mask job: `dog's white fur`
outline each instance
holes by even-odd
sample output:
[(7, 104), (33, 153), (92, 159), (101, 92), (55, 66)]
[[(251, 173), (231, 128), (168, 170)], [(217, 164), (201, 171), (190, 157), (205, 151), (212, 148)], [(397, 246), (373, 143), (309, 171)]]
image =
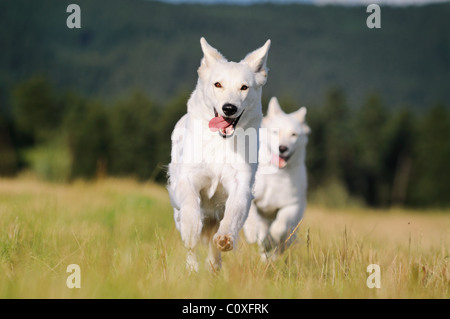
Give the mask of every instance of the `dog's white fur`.
[[(221, 266), (221, 252), (233, 249), (239, 232), (245, 222), (252, 199), (252, 190), (257, 164), (243, 161), (237, 163), (225, 158), (228, 154), (236, 155), (234, 141), (243, 130), (253, 128), (258, 131), (262, 119), (261, 100), (262, 86), (266, 83), (268, 71), (266, 65), (270, 43), (270, 39), (260, 48), (250, 53), (239, 63), (227, 61), (223, 55), (201, 38), (200, 43), (204, 55), (198, 70), (198, 82), (187, 104), (187, 113), (178, 121), (172, 134), (172, 147), (168, 189), (174, 211), (175, 224), (188, 251), (186, 264), (189, 271), (198, 271), (199, 267), (195, 251), (195, 247), (202, 237), (206, 240), (209, 246), (207, 265), (217, 271)], [(241, 116), (237, 125), (234, 136), (226, 138), (208, 128), (209, 121), (216, 115), (225, 116), (222, 107), (229, 102), (238, 108), (235, 117)], [(220, 83), (220, 87), (216, 87), (215, 83)], [(258, 137), (255, 144), (257, 150)], [(243, 85), (249, 88), (243, 90)]]
[[(261, 163), (256, 175), (255, 188), (255, 197), (251, 206), (248, 218), (244, 226), (244, 234), (249, 243), (257, 243), (260, 248), (262, 260), (270, 257), (274, 258), (279, 254), (291, 243), (294, 238), (293, 232), (303, 216), (306, 205), (307, 181), (307, 174), (305, 163), (306, 146), (310, 129), (305, 122), (306, 108), (302, 107), (296, 112), (289, 114), (283, 112), (278, 102), (277, 98), (273, 97), (270, 101), (267, 114), (262, 123), (262, 127), (271, 130), (273, 134), (279, 133), (279, 144), (289, 148), (286, 152), (289, 157), (284, 168), (280, 168), (273, 174), (263, 174), (264, 166), (273, 165), (270, 161)], [(262, 139), (265, 135), (261, 134), (260, 159), (279, 155), (279, 146)]]

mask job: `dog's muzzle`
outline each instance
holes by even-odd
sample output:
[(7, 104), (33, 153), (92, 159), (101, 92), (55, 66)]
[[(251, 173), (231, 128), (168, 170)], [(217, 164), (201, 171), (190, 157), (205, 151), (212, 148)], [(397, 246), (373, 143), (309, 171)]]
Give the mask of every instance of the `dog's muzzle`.
[[(220, 136), (224, 138), (226, 138), (230, 137), (234, 135), (235, 129), (244, 111), (238, 116), (234, 118), (229, 117), (225, 116), (225, 117), (219, 115), (216, 109), (214, 107), (214, 113), (215, 117), (210, 120), (209, 125), (210, 130), (214, 132), (218, 131)], [(227, 112), (230, 113), (232, 112)], [(234, 111), (233, 114), (235, 113)]]
[(287, 164), (289, 159), (290, 159), (293, 154), (293, 152), (290, 152), (292, 153), (286, 155), (276, 154), (272, 153), (271, 163), (279, 168), (283, 168), (286, 167)]

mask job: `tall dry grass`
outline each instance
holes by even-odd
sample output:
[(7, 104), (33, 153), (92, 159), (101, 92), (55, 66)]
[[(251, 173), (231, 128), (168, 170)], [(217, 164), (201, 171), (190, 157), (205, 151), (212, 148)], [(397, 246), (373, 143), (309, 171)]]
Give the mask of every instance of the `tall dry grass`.
[[(310, 205), (298, 230), (296, 243), (274, 262), (262, 263), (256, 247), (241, 240), (236, 251), (223, 254), (223, 270), (216, 274), (209, 273), (205, 262), (198, 273), (189, 275), (185, 269), (185, 250), (172, 221), (172, 212), (165, 188), (151, 184), (140, 184), (132, 180), (107, 179), (96, 182), (75, 182), (71, 184), (49, 184), (26, 178), (0, 180), (0, 298), (449, 298), (450, 272), (448, 268), (449, 252), (450, 216), (447, 212), (432, 211), (418, 212), (401, 210), (381, 211), (354, 208), (336, 210)], [(66, 269), (69, 264), (79, 264), (81, 271), (81, 289), (66, 287), (67, 274)], [(381, 271), (381, 288), (367, 288), (366, 281), (369, 275), (366, 271), (368, 264), (379, 264)], [(198, 253), (201, 260), (206, 259), (206, 249), (201, 247)]]

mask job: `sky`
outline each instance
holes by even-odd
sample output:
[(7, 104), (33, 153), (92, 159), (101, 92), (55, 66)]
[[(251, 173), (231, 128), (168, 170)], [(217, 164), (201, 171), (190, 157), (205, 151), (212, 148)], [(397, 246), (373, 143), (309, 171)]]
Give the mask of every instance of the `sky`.
[(320, 5), (332, 4), (347, 5), (366, 5), (374, 3), (381, 5), (399, 6), (420, 5), (436, 3), (450, 2), (450, 0), (159, 0), (161, 1), (171, 3), (205, 3), (212, 4), (219, 3), (242, 4), (249, 4), (266, 2), (277, 3), (306, 3)]

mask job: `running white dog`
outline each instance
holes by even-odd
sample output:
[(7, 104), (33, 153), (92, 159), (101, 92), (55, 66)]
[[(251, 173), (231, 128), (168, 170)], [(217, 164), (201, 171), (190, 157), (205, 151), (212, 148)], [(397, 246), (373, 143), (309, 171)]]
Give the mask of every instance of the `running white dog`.
[[(266, 83), (268, 71), (266, 65), (270, 43), (270, 39), (260, 48), (250, 53), (239, 63), (227, 61), (223, 55), (201, 38), (200, 43), (204, 55), (198, 70), (198, 82), (187, 104), (187, 113), (178, 121), (172, 134), (172, 147), (168, 189), (174, 211), (175, 224), (188, 251), (186, 266), (191, 271), (198, 271), (199, 267), (194, 249), (202, 237), (209, 243), (207, 264), (217, 271), (221, 266), (221, 251), (231, 251), (236, 243), (238, 234), (246, 219), (253, 196), (251, 192), (257, 167), (259, 129), (262, 119), (261, 100), (262, 86)], [(253, 134), (253, 142), (248, 148), (236, 143)]]
[[(302, 107), (294, 113), (287, 114), (282, 111), (277, 99), (273, 97), (270, 101), (267, 115), (262, 122), (262, 127), (271, 130), (273, 134), (279, 134), (279, 143), (270, 143), (261, 133), (260, 159), (269, 158), (268, 161), (261, 160), (256, 176), (255, 187), (255, 197), (252, 203), (248, 218), (244, 226), (244, 233), (249, 243), (258, 243), (261, 251), (261, 256), (264, 261), (268, 257), (274, 258), (279, 254), (291, 243), (294, 238), (293, 232), (303, 216), (306, 205), (307, 175), (305, 164), (306, 147), (310, 130), (305, 122), (306, 108)], [(271, 164), (279, 169), (273, 174), (263, 173)]]

